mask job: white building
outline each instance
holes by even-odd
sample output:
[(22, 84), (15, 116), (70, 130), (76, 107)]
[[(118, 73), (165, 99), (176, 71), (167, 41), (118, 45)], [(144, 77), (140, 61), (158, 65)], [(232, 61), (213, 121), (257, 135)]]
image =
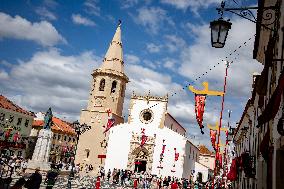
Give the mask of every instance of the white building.
[[(128, 123), (119, 124), (111, 129), (110, 128), (105, 165), (106, 170), (120, 169), (136, 171), (145, 171), (148, 173), (160, 176), (174, 176), (180, 178), (189, 178), (192, 170), (194, 170), (195, 163), (199, 158), (199, 149), (190, 142), (186, 137), (186, 131), (167, 111), (167, 104), (168, 100), (167, 96), (163, 97), (154, 97), (149, 95), (145, 96), (138, 96), (133, 93), (130, 104), (130, 112), (128, 120)], [(143, 134), (148, 137), (145, 144), (141, 147), (141, 142)], [(164, 151), (162, 161), (161, 158), (162, 151)]]

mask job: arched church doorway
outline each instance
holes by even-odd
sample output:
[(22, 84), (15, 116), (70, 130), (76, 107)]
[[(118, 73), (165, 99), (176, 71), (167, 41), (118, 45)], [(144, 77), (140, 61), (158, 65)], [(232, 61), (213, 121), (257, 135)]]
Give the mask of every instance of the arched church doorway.
[(135, 163), (134, 170), (136, 172), (145, 172), (147, 169), (147, 164), (149, 153), (149, 151), (144, 147), (137, 147), (132, 153), (133, 158), (134, 156), (134, 162), (135, 160), (134, 165)]

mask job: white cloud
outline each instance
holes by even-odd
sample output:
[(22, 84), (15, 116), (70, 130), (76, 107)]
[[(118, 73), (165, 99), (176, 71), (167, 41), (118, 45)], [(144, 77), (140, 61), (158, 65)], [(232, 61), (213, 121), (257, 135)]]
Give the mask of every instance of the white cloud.
[(161, 0), (162, 3), (171, 5), (178, 9), (184, 10), (184, 11), (188, 9), (189, 7), (194, 13), (198, 14), (197, 11), (202, 8), (207, 8), (212, 5), (215, 4), (220, 3), (220, 0)]
[(157, 45), (153, 43), (150, 43), (146, 45), (147, 50), (151, 53), (156, 53), (160, 52), (160, 51), (162, 47), (162, 45)]
[(97, 16), (100, 16), (100, 10), (101, 12), (99, 5), (98, 7), (99, 0), (86, 0), (84, 3), (85, 9), (86, 7), (85, 12), (87, 12), (89, 14)]
[(72, 14), (72, 19), (73, 23), (80, 25), (89, 26), (95, 26), (96, 24), (91, 20), (85, 17), (84, 17), (79, 14)]
[(1, 72), (0, 76), (1, 78), (5, 77), (5, 80), (0, 79), (0, 93), (13, 98), (21, 105), (32, 111), (46, 111), (48, 107), (52, 107), (52, 109), (60, 115), (69, 115), (69, 118), (78, 119), (81, 109), (86, 107), (88, 95), (90, 89), (91, 73), (93, 69), (98, 67), (101, 62), (101, 58), (96, 56), (91, 52), (85, 52), (75, 56), (64, 56), (56, 49), (49, 49), (51, 50), (35, 53), (31, 59), (27, 61), (22, 61), (17, 65), (13, 66), (7, 74)]
[(45, 19), (52, 20), (57, 20), (57, 19), (56, 15), (47, 9), (48, 8), (43, 7), (39, 7), (35, 9), (35, 12), (43, 18)]
[(186, 45), (186, 42), (181, 38), (175, 35), (165, 35), (165, 45), (167, 49), (171, 52), (175, 52), (182, 48)]
[(60, 42), (62, 42), (66, 43), (65, 39), (61, 36), (52, 24), (46, 21), (36, 22), (32, 23), (25, 19), (17, 15), (14, 18), (9, 15), (2, 12), (0, 12), (0, 38), (13, 38), (18, 39), (35, 41), (37, 43), (44, 46), (53, 46)]
[(138, 0), (123, 0), (125, 1), (121, 1), (122, 7), (122, 9), (126, 9), (134, 6), (137, 4), (138, 4)]
[(131, 64), (136, 64), (140, 62), (140, 58), (135, 55), (131, 54), (125, 54), (125, 61), (127, 65), (128, 63)]
[(135, 22), (144, 26), (145, 28), (146, 26), (146, 31), (147, 31), (153, 34), (157, 34), (161, 27), (166, 23), (171, 24), (169, 25), (174, 25), (173, 21), (172, 20), (167, 14), (167, 12), (163, 9), (159, 7), (143, 7), (139, 9), (138, 10), (138, 15), (136, 16), (132, 16)]

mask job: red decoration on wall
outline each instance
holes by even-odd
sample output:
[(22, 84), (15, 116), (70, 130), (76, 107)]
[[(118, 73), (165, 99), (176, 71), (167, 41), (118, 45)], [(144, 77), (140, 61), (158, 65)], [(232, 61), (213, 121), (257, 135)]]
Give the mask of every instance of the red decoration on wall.
[(195, 94), (195, 107), (196, 119), (199, 126), (202, 134), (204, 134), (203, 130), (202, 129), (204, 128), (203, 123), (203, 116), (205, 108), (206, 95)]
[(227, 178), (231, 181), (236, 181), (237, 179), (237, 159), (235, 159), (237, 158), (233, 159), (231, 165), (230, 170), (227, 176)]
[(145, 129), (143, 129), (145, 128), (141, 129), (141, 134), (142, 134), (140, 147), (142, 148), (145, 144), (148, 138), (149, 137), (145, 135)]
[(14, 134), (13, 141), (16, 142), (19, 140), (20, 136), (19, 132), (17, 132)]
[(11, 130), (9, 128), (5, 133), (5, 139), (8, 140), (10, 136), (11, 132)]
[(115, 122), (115, 119), (113, 118), (109, 118), (107, 124), (106, 128), (104, 132), (105, 134), (108, 130), (109, 132), (109, 129), (113, 127)]

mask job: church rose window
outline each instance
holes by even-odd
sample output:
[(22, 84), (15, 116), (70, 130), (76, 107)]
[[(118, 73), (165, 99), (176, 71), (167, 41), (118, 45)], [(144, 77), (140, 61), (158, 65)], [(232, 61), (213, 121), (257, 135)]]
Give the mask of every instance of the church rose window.
[(140, 115), (140, 119), (143, 123), (147, 123), (146, 124), (151, 122), (153, 119), (153, 113), (150, 109), (146, 109), (142, 111), (141, 111)]
[(99, 91), (104, 91), (105, 85), (105, 79), (102, 79), (100, 82)]

